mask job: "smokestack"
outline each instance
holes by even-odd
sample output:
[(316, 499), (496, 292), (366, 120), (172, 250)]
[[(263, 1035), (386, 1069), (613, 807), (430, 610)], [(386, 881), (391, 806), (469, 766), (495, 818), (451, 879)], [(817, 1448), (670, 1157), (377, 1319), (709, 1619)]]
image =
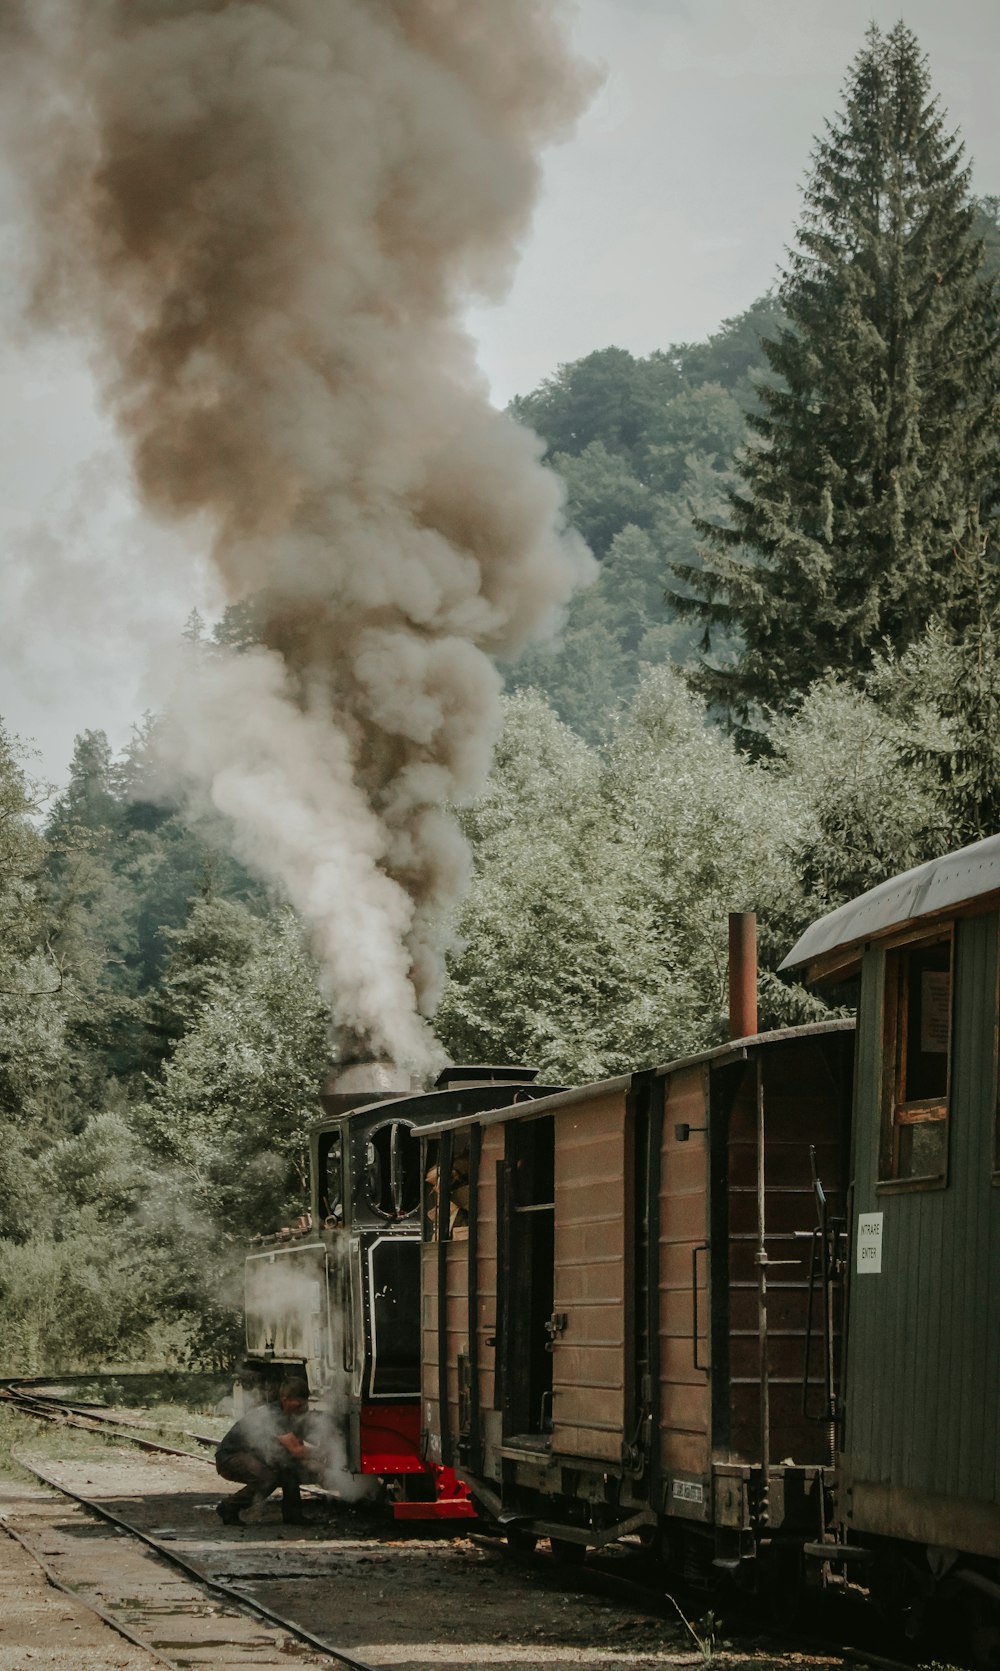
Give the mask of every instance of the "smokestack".
[(758, 1032), (757, 992), (756, 916), (754, 912), (729, 913), (729, 1036), (734, 1039), (751, 1036)]
[(334, 1068), (327, 1077), (320, 1092), (320, 1102), (325, 1114), (339, 1116), (367, 1105), (409, 1096), (415, 1090), (420, 1088), (413, 1078), (391, 1061), (353, 1059)]

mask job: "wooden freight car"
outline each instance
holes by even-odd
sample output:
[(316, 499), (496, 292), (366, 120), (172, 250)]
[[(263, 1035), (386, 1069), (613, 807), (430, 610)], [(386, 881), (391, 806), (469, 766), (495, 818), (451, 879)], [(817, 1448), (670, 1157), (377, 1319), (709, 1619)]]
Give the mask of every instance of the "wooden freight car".
[[(830, 1389), (837, 1330), (816, 1282), (818, 1202), (825, 1193), (827, 1215), (843, 1214), (854, 1041), (853, 1022), (836, 1022), (752, 1037), (652, 1070), (423, 1128), (425, 1189), (422, 1256), (422, 1427), (427, 1459), (456, 1468), (484, 1512), (522, 1543), (546, 1535), (564, 1556), (644, 1527), (664, 1534), (675, 1558), (738, 1568), (766, 1544), (821, 1536), (827, 1520), (831, 1462)], [(811, 1367), (806, 1371), (811, 1286), (813, 1304)]]
[(956, 1592), (962, 1585), (970, 1608), (978, 1597), (1000, 1602), (1000, 1134), (998, 1130), (998, 940), (1000, 936), (1000, 837), (995, 836), (890, 880), (812, 926), (785, 962), (817, 980), (860, 974), (853, 1163), (853, 1201), (844, 1402), (842, 1514), (848, 1561), (853, 1547), (893, 1559), (897, 1594), (907, 1567), (916, 1604), (939, 1582)]

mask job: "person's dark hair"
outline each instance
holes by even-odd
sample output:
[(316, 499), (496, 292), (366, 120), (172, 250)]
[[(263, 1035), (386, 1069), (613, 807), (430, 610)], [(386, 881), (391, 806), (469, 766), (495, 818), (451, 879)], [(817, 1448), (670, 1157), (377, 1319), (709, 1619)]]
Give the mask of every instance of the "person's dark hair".
[(307, 1400), (309, 1395), (308, 1382), (302, 1375), (289, 1375), (282, 1380), (279, 1390), (279, 1397)]

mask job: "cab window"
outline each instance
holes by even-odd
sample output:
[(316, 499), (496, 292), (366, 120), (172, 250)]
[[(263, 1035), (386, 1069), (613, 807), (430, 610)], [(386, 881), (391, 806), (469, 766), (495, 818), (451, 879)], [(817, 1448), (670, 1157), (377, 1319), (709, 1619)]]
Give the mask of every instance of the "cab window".
[(394, 1220), (407, 1217), (417, 1210), (420, 1200), (419, 1143), (409, 1122), (390, 1121), (370, 1133), (365, 1145), (364, 1168), (364, 1189), (368, 1206), (382, 1217)]
[(886, 961), (884, 1064), (884, 1112), (880, 1180), (942, 1183), (947, 1173), (948, 1127), (952, 1016), (952, 938), (951, 933), (889, 950)]

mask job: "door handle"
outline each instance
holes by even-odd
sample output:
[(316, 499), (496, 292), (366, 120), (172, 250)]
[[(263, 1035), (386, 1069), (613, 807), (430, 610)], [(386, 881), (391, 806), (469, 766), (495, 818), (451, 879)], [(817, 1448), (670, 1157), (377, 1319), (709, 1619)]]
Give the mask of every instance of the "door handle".
[(555, 1339), (565, 1331), (568, 1325), (568, 1313), (554, 1313), (544, 1324), (544, 1329), (549, 1338), (546, 1343), (545, 1350), (551, 1353), (554, 1349)]
[(706, 1372), (711, 1368), (709, 1364), (700, 1362), (698, 1353), (699, 1337), (698, 1282), (698, 1255), (703, 1252), (707, 1252), (709, 1244), (703, 1243), (695, 1246), (692, 1250), (692, 1333), (693, 1363), (695, 1368)]

